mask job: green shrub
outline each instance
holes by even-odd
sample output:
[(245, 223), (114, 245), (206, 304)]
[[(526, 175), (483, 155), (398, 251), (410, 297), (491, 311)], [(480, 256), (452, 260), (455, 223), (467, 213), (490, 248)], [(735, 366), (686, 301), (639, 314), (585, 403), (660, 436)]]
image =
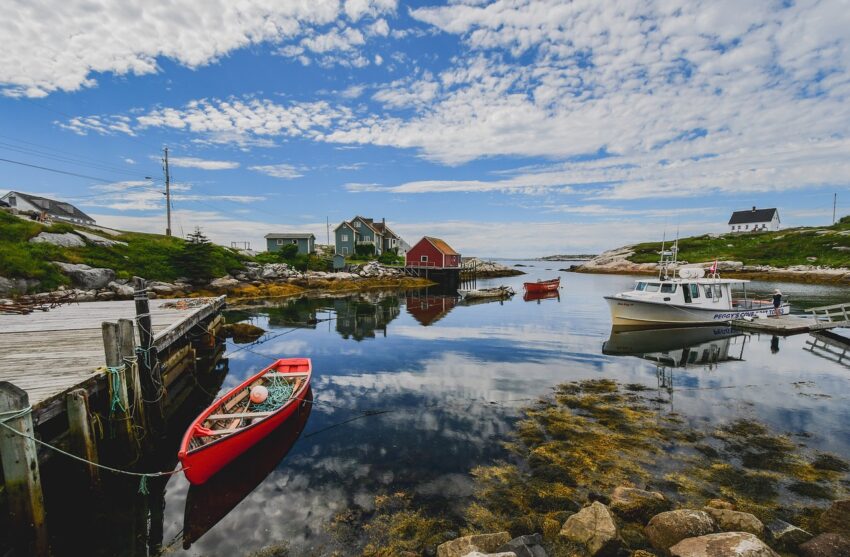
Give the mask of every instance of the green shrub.
[(375, 248), (374, 244), (355, 244), (355, 254), (361, 258), (372, 258), (375, 254)]

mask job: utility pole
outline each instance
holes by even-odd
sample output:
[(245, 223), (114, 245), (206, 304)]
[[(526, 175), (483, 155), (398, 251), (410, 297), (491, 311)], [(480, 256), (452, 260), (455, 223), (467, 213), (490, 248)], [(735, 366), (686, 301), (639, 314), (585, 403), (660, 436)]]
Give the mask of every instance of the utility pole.
[(164, 154), (163, 161), (163, 165), (165, 177), (165, 188), (167, 215), (167, 221), (166, 236), (171, 236), (171, 212), (170, 189), (170, 178), (168, 158), (168, 147), (166, 146), (163, 150)]
[(326, 216), (326, 227), (327, 241), (327, 245), (330, 245), (329, 234), (329, 218), (330, 217)]
[(837, 193), (838, 192), (834, 193), (833, 213), (832, 223), (834, 226), (836, 219), (836, 213), (837, 197)]

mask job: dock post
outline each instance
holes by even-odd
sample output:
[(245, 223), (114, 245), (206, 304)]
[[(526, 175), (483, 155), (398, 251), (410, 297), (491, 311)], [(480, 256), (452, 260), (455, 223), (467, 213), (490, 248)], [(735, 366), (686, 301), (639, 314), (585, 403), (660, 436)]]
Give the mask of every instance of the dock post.
[(48, 538), (45, 520), (46, 515), (40, 477), (36, 445), (33, 440), (22, 435), (34, 437), (32, 415), (29, 409), (29, 397), (25, 391), (10, 383), (3, 381), (0, 385), (0, 419), (4, 420), (4, 424), (21, 434), (11, 431), (5, 427), (0, 427), (0, 459), (2, 466), (10, 519), (10, 536), (22, 555), (45, 556), (49, 554)]
[(165, 394), (157, 352), (153, 345), (153, 333), (146, 285), (146, 281), (139, 277), (134, 277), (134, 297), (140, 344), (139, 373), (145, 407), (148, 428), (155, 433), (160, 434), (164, 432), (164, 422), (163, 401)]
[[(110, 371), (108, 377), (109, 393), (113, 400), (110, 404), (110, 417), (112, 421), (114, 414), (121, 414), (116, 420), (120, 424), (118, 428), (120, 440), (129, 456), (135, 456), (136, 448), (135, 432), (131, 414), (127, 386), (127, 372), (121, 357), (118, 323), (102, 322), (102, 328), (106, 365), (110, 368), (120, 370), (117, 381)], [(114, 406), (119, 406), (117, 413)]]
[(98, 466), (98, 454), (97, 447), (89, 419), (88, 392), (83, 389), (75, 389), (66, 395), (67, 412), (69, 427), (69, 433), (73, 452), (93, 464), (86, 465), (87, 473), (91, 488), (96, 490), (100, 488), (100, 478)]
[[(136, 352), (136, 345), (134, 337), (134, 325), (132, 319), (119, 319), (118, 324), (120, 357), (126, 366), (126, 379), (129, 398), (132, 402), (133, 416), (138, 424), (142, 425), (146, 430), (147, 424), (145, 416), (145, 409), (142, 403), (142, 393), (138, 359)], [(146, 448), (150, 448), (152, 445), (150, 436), (144, 435), (141, 439)]]

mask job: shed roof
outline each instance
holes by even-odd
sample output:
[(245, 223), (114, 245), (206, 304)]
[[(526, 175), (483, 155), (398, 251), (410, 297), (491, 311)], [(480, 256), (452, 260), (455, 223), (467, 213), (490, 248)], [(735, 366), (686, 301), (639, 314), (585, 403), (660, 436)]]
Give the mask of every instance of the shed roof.
[(60, 218), (85, 220), (93, 223), (95, 220), (80, 210), (70, 203), (50, 199), (16, 191), (11, 191), (6, 195), (13, 194), (22, 198), (31, 204), (41, 208), (49, 214)]
[(423, 237), (428, 241), (436, 248), (445, 255), (460, 255), (444, 241), (438, 238), (430, 237)]
[(778, 212), (776, 208), (758, 209), (754, 207), (750, 210), (738, 211), (734, 211), (728, 223), (729, 225), (768, 222), (772, 220), (776, 213), (778, 217)]
[(310, 238), (315, 239), (314, 235), (310, 233), (270, 233), (265, 235), (265, 239), (308, 239)]

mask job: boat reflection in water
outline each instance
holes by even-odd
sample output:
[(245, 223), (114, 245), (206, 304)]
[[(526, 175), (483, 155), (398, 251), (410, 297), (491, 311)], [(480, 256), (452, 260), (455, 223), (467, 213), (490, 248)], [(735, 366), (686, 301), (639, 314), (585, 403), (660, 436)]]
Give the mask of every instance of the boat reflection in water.
[(560, 294), (558, 290), (551, 290), (549, 291), (526, 291), (523, 296), (523, 300), (526, 302), (535, 301), (539, 304), (542, 300), (551, 299), (555, 299), (560, 303)]
[(698, 327), (645, 329), (623, 328), (613, 327), (608, 340), (603, 345), (602, 352), (607, 355), (622, 356), (633, 356), (656, 363), (659, 388), (672, 390), (672, 368), (695, 368), (712, 369), (720, 363), (731, 361), (743, 361), (743, 352), (749, 336), (737, 329), (727, 326), (704, 326)]
[(229, 513), (262, 482), (280, 463), (297, 441), (306, 424), (312, 409), (313, 392), (310, 388), (295, 414), (267, 437), (242, 454), (205, 483), (200, 485), (191, 485), (188, 491), (184, 515), (183, 548), (187, 549)]

